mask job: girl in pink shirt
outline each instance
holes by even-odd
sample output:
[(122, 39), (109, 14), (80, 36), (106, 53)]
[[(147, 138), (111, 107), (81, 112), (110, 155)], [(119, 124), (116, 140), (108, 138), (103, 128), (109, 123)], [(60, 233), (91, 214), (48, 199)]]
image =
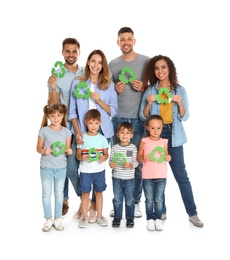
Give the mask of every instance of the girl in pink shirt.
[(168, 140), (160, 137), (162, 130), (164, 126), (163, 119), (158, 115), (152, 115), (147, 118), (145, 125), (146, 129), (146, 137), (141, 139), (137, 157), (137, 160), (142, 162), (143, 166), (142, 170), (143, 188), (146, 200), (145, 201), (147, 224), (147, 229), (150, 231), (159, 230), (157, 231), (163, 230), (163, 224), (161, 219), (162, 215), (163, 207), (163, 198), (166, 185), (166, 180), (167, 176), (168, 166), (167, 162), (171, 161), (171, 157), (168, 153)]

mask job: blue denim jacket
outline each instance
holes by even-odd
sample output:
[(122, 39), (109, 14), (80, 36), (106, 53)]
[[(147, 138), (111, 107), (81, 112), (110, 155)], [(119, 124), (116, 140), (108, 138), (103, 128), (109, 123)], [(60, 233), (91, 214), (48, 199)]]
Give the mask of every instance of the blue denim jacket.
[[(173, 113), (172, 134), (172, 147), (177, 147), (183, 145), (187, 140), (186, 134), (183, 126), (182, 121), (186, 121), (189, 117), (188, 105), (188, 100), (186, 91), (184, 87), (180, 86), (177, 87), (177, 91), (175, 94), (175, 90), (171, 90), (172, 95), (176, 94), (182, 96), (182, 101), (186, 112), (185, 113), (183, 117), (180, 117), (177, 104), (174, 101), (173, 109)], [(145, 92), (142, 98), (141, 106), (140, 107), (139, 116), (142, 121), (146, 121), (146, 117), (144, 116), (143, 111), (147, 103), (147, 97), (151, 94), (156, 95), (158, 92), (158, 82), (154, 85), (149, 87)], [(153, 102), (150, 108), (150, 115), (155, 114), (161, 115), (160, 114), (160, 105), (157, 101)]]
[[(101, 114), (101, 129), (103, 133), (106, 138), (110, 138), (114, 135), (114, 131), (113, 126), (111, 121), (111, 117), (115, 116), (117, 113), (117, 106), (118, 108), (117, 99), (117, 91), (116, 93), (114, 82), (113, 84), (112, 80), (107, 90), (101, 90), (98, 88), (98, 84), (95, 84), (95, 92), (99, 93), (100, 95), (100, 99), (108, 105), (110, 106), (111, 112), (109, 115), (104, 109), (102, 109), (100, 105), (96, 104), (96, 106), (98, 110)], [(68, 118), (71, 121), (75, 117), (78, 121), (79, 126), (83, 134), (87, 131), (87, 129), (85, 125), (85, 117), (86, 113), (89, 109), (89, 100), (87, 99), (82, 98), (78, 98), (74, 95), (74, 91), (79, 82), (79, 80), (74, 80), (71, 86), (70, 95), (69, 113)], [(86, 82), (90, 87), (91, 83), (90, 79), (89, 78)], [(75, 136), (75, 132), (73, 126), (72, 125), (71, 131)]]

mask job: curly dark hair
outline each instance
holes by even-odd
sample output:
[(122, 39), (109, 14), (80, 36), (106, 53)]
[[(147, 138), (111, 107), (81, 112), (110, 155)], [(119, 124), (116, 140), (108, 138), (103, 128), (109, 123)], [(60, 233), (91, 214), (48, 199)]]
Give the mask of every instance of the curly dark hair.
[(176, 91), (177, 87), (179, 84), (179, 82), (177, 78), (177, 73), (176, 68), (173, 62), (169, 57), (161, 55), (157, 55), (152, 58), (149, 61), (145, 69), (144, 76), (144, 91), (146, 91), (150, 84), (152, 86), (157, 83), (158, 79), (155, 75), (154, 70), (155, 72), (155, 65), (157, 61), (161, 60), (165, 60), (168, 66), (169, 70), (169, 80), (171, 84), (172, 89), (175, 91)]

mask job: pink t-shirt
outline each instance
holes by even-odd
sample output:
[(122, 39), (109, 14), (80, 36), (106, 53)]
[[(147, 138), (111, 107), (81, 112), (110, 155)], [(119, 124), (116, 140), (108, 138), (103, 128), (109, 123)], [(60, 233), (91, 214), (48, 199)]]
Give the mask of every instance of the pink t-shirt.
[[(161, 162), (155, 162), (150, 160), (146, 162), (142, 161), (143, 166), (142, 171), (142, 178), (145, 179), (152, 179), (163, 178), (167, 178), (168, 165), (167, 164), (165, 161)], [(154, 141), (152, 140), (148, 137), (146, 137), (141, 140), (144, 144), (143, 148), (144, 150), (144, 155), (147, 155), (151, 153), (156, 147), (160, 147), (164, 148), (168, 143), (168, 139), (165, 139), (161, 138), (157, 141)], [(159, 151), (160, 152), (156, 152), (154, 157), (157, 158), (161, 158), (161, 152)]]

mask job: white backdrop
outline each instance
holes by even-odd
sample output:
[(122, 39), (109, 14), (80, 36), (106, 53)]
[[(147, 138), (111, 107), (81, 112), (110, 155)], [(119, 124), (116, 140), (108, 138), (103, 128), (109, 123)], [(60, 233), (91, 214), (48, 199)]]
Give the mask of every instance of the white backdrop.
[[(128, 257), (137, 259), (148, 254), (165, 259), (171, 256), (180, 259), (208, 258), (210, 256), (221, 259), (230, 259), (224, 235), (230, 231), (228, 222), (229, 210), (229, 165), (227, 159), (229, 143), (228, 135), (229, 65), (229, 28), (230, 20), (227, 5), (228, 1), (200, 0), (187, 1), (179, 0), (151, 1), (147, 0), (137, 1), (107, 1), (103, 0), (73, 1), (30, 1), (26, 0), (16, 1), (1, 2), (0, 14), (1, 30), (1, 64), (2, 116), (1, 121), (2, 147), (1, 194), (2, 202), (0, 235), (4, 242), (4, 248), (8, 260), (19, 256), (29, 260), (38, 255), (44, 259), (48, 259), (52, 256), (58, 259), (84, 257), (98, 259), (106, 259), (112, 257)], [(175, 62), (180, 83), (187, 89), (190, 105), (190, 119), (184, 124), (188, 137), (188, 143), (184, 146), (186, 164), (193, 188), (199, 215), (206, 225), (201, 230), (190, 226), (174, 179), (169, 176), (167, 191), (169, 214), (165, 230), (159, 234), (146, 233), (145, 214), (139, 223), (143, 230), (136, 227), (128, 234), (126, 229), (115, 231), (110, 229), (102, 231), (98, 228), (90, 228), (84, 232), (67, 224), (73, 221), (71, 215), (66, 223), (65, 232), (44, 234), (41, 230), (43, 219), (39, 170), (40, 155), (36, 151), (37, 136), (42, 118), (42, 109), (47, 100), (47, 82), (52, 67), (57, 60), (63, 60), (61, 54), (63, 38), (75, 36), (81, 43), (81, 55), (78, 63), (84, 65), (88, 54), (94, 49), (100, 49), (106, 54), (108, 61), (120, 55), (120, 50), (116, 43), (118, 30), (124, 26), (130, 26), (134, 31), (136, 39), (135, 51), (150, 56), (161, 54), (169, 56)], [(109, 183), (107, 194), (105, 215), (108, 215), (111, 208), (112, 191)], [(73, 213), (77, 209), (79, 202), (73, 195), (71, 196)], [(144, 214), (144, 203), (141, 208)]]

